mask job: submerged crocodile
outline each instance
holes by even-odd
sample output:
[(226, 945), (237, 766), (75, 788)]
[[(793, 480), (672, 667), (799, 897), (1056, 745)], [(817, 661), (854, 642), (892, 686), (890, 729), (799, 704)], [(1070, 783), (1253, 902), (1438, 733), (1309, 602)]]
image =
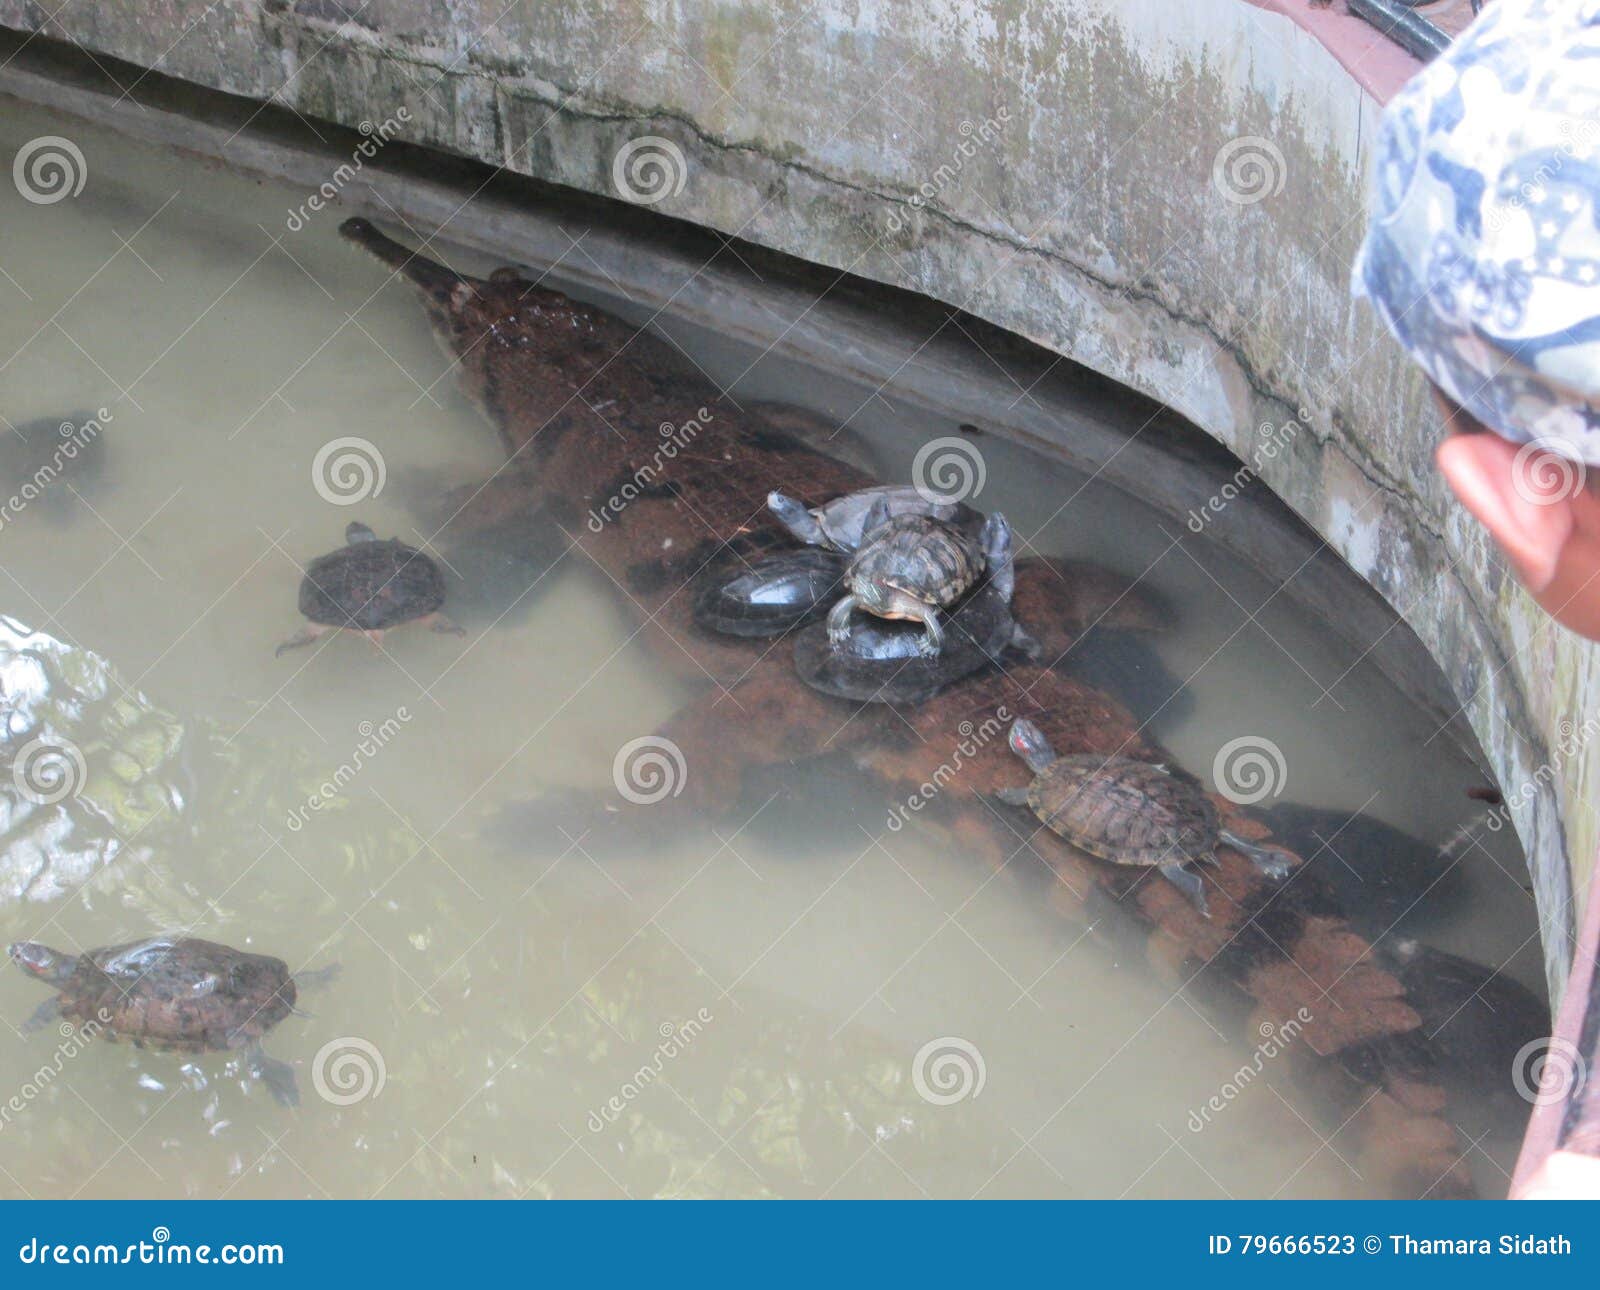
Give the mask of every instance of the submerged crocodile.
[[(975, 674), (915, 708), (862, 707), (817, 693), (799, 681), (786, 649), (700, 630), (692, 616), (696, 581), (709, 569), (793, 545), (765, 508), (774, 488), (812, 504), (880, 482), (735, 403), (654, 333), (502, 268), (484, 279), (458, 274), (352, 218), (340, 231), (414, 285), (464, 391), (500, 434), (510, 462), (464, 508), (472, 525), (522, 524), (541, 509), (639, 616), (668, 665), (713, 683), (661, 727), (692, 767), (682, 794), (647, 808), (648, 828), (659, 834), (663, 808), (717, 815), (735, 809), (752, 771), (844, 751), (884, 784), (886, 799), (919, 804), (899, 819), (929, 827), (993, 866), (1033, 870), (1048, 882), (1051, 903), (1072, 919), (1136, 934), (1149, 960), (1174, 981), (1248, 1012), (1252, 1047), (1270, 1024), (1295, 1035), (1287, 1051), (1335, 1108), (1334, 1121), (1360, 1143), (1354, 1163), (1371, 1191), (1398, 1196), (1460, 1197), (1473, 1192), (1419, 1014), (1314, 874), (1302, 871), (1281, 885), (1228, 850), (1208, 876), (1209, 919), (1171, 886), (1089, 858), (992, 794), (1026, 786), (1030, 774), (999, 738), (976, 738), (993, 723), (1028, 716), (1059, 752), (1168, 760), (1118, 701), (1044, 664), (1024, 663)], [(1039, 638), (1045, 660), (1061, 660), (1090, 625), (1139, 625), (1150, 606), (1111, 575), (1065, 561), (1017, 560), (1015, 614)], [(1230, 802), (1214, 798), (1223, 828), (1258, 841), (1268, 830)]]

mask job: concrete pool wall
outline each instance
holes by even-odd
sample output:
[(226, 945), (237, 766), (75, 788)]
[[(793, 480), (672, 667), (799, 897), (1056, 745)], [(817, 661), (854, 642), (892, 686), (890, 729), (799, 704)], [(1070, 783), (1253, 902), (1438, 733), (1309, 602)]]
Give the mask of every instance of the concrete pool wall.
[[(202, 0), (108, 0), (51, 13), (24, 0), (0, 0), (0, 24), (125, 61), (109, 70), (137, 116), (141, 68), (387, 139), (392, 136), (652, 210), (964, 310), (1172, 407), (1239, 457), (1400, 615), (1444, 674), (1443, 721), (1457, 707), (1477, 736), (1529, 858), (1554, 985), (1570, 959), (1574, 884), (1584, 886), (1599, 837), (1593, 811), (1600, 764), (1587, 736), (1600, 682), (1592, 650), (1545, 622), (1435, 478), (1429, 459), (1439, 431), (1422, 383), (1348, 291), (1348, 268), (1361, 232), (1369, 148), (1385, 90), (1405, 68), (1389, 46), (1342, 15), (1306, 20), (1297, 0), (933, 0), (914, 6), (828, 0), (749, 5), (559, 0), (327, 0), (209, 5)], [(1290, 538), (1228, 506), (1202, 517), (1282, 580), (1302, 579), (1356, 648), (1408, 667), (1380, 614), (1339, 594)], [(1033, 431), (1119, 482), (1137, 483), (1151, 454), (1140, 441), (1108, 443), (1067, 425)], [(453, 217), (438, 196), (435, 223)]]

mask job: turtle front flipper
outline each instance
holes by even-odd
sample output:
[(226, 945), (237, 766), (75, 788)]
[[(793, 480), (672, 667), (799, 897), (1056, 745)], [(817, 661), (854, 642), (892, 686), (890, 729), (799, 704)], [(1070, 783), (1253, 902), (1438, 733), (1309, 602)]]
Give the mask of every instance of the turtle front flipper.
[(1258, 846), (1227, 830), (1221, 830), (1219, 834), (1221, 842), (1248, 858), (1263, 875), (1274, 880), (1285, 880), (1293, 871), (1296, 866), (1295, 860), (1282, 850)]
[(1031, 805), (1029, 791), (1026, 787), (1017, 788), (1007, 787), (995, 790), (994, 797), (1003, 803), (1014, 806), (1027, 807)]
[(826, 628), (829, 641), (836, 646), (843, 645), (849, 638), (851, 616), (861, 603), (859, 597), (852, 593), (841, 598), (831, 610), (826, 621)]
[(293, 635), (282, 642), (275, 648), (275, 657), (280, 657), (286, 652), (309, 645), (318, 639), (330, 629), (324, 625), (308, 623)]
[(1003, 514), (997, 511), (988, 517), (980, 534), (980, 547), (984, 556), (989, 583), (1009, 606), (1014, 594), (1015, 576), (1011, 529)]
[(253, 1047), (247, 1052), (250, 1074), (262, 1082), (280, 1106), (291, 1109), (298, 1106), (300, 1100), (296, 1077), (292, 1066), (285, 1062), (266, 1056), (259, 1047)]
[(1204, 917), (1209, 918), (1210, 914), (1201, 878), (1185, 867), (1181, 861), (1169, 861), (1161, 863), (1158, 867), (1161, 874), (1187, 897)]
[(59, 997), (52, 997), (41, 1004), (21, 1025), (20, 1031), (25, 1034), (36, 1033), (59, 1019), (62, 1015)]
[(943, 630), (937, 610), (931, 605), (920, 610), (920, 617), (925, 629), (924, 634), (918, 646), (918, 651), (923, 657), (932, 658), (937, 657), (942, 650), (944, 639)]

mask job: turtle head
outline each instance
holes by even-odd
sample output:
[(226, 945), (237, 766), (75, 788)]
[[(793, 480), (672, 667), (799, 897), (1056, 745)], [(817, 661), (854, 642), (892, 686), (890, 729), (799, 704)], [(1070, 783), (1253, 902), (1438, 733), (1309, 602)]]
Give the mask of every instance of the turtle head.
[(1008, 745), (1036, 774), (1041, 772), (1056, 760), (1056, 756), (1044, 734), (1034, 723), (1024, 718), (1020, 718), (1013, 722), (1008, 738)]
[(804, 506), (801, 502), (775, 489), (767, 495), (767, 506), (777, 520), (798, 540), (809, 545), (826, 546), (830, 544), (815, 513)]
[[(384, 263), (417, 288), (440, 346), (456, 366), (462, 390), (497, 424), (506, 412), (496, 401), (497, 389), (563, 391), (546, 413), (553, 413), (594, 373), (615, 357), (617, 346), (598, 343), (600, 312), (523, 277), (515, 268), (499, 268), (484, 279), (462, 274), (389, 238), (366, 219), (352, 218), (340, 224), (340, 234)], [(515, 380), (505, 379), (509, 367)]]
[(353, 545), (365, 542), (374, 542), (378, 540), (373, 530), (368, 526), (358, 521), (352, 521), (347, 526), (345, 533), (347, 544)]
[(8, 955), (15, 964), (31, 976), (52, 985), (63, 984), (72, 973), (76, 964), (76, 958), (36, 942), (21, 942), (8, 945)]

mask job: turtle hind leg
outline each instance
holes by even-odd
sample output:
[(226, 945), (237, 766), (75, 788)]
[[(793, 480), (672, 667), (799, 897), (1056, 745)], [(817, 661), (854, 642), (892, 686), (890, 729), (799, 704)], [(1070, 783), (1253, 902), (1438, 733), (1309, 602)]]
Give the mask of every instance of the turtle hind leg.
[(1210, 917), (1202, 881), (1198, 875), (1186, 868), (1181, 861), (1166, 861), (1157, 866), (1162, 875), (1189, 898), (1199, 912), (1206, 917)]
[(1277, 849), (1258, 846), (1224, 829), (1219, 836), (1223, 843), (1248, 858), (1263, 875), (1274, 880), (1283, 880), (1291, 874), (1296, 866), (1295, 860), (1285, 852)]
[(308, 623), (293, 635), (281, 642), (275, 649), (275, 657), (280, 657), (286, 652), (309, 645), (331, 630), (325, 625)]
[(295, 1072), (288, 1063), (266, 1056), (258, 1046), (250, 1049), (247, 1055), (251, 1075), (262, 1082), (280, 1106), (293, 1109), (298, 1106), (300, 1099)]

